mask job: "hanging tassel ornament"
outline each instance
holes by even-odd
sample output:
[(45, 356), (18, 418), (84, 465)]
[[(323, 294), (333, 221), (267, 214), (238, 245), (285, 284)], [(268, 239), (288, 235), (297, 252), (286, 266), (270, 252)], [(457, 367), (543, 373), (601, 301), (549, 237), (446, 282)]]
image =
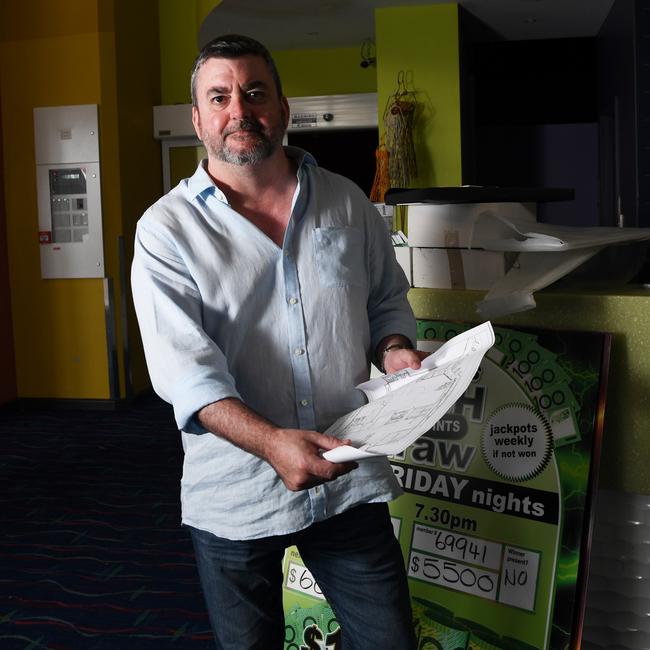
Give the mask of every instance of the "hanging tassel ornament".
[(407, 89), (404, 72), (400, 71), (398, 75), (398, 84), (397, 89), (388, 99), (383, 117), (386, 139), (386, 147), (389, 153), (389, 172), (390, 186), (404, 188), (409, 187), (410, 182), (417, 174), (417, 166), (413, 141), (413, 133), (416, 115), (417, 103), (414, 94)]
[(370, 200), (374, 203), (383, 203), (385, 194), (390, 189), (389, 164), (390, 155), (385, 143), (385, 138), (383, 134), (380, 143), (375, 152), (376, 164), (376, 170), (374, 179), (370, 194)]

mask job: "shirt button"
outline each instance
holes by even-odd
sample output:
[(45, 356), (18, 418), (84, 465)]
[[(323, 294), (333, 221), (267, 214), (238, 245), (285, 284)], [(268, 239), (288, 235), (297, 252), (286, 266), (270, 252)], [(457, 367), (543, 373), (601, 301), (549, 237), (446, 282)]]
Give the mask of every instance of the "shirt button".
[(289, 300), (289, 304), (294, 305), (298, 303), (298, 299), (294, 297), (291, 297)]
[(314, 489), (316, 495), (320, 494), (320, 486), (316, 486)]
[(305, 352), (304, 348), (300, 347), (298, 347), (294, 349), (294, 353), (296, 356), (300, 356), (304, 354)]
[(302, 399), (300, 403), (303, 407), (305, 407), (309, 405), (309, 401), (306, 399)]

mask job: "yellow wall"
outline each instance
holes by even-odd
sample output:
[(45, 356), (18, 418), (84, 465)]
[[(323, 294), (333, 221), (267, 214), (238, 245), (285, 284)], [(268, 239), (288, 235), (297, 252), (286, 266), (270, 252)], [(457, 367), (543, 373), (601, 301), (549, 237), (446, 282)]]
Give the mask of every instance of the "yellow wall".
[(198, 0), (159, 0), (159, 17), (161, 84), (161, 104), (190, 103), (190, 85), (189, 81), (192, 64), (198, 52), (197, 41), (197, 35), (202, 19)]
[(458, 22), (458, 8), (456, 4), (376, 9), (377, 80), (380, 126), (380, 133), (383, 133), (382, 117), (388, 98), (396, 91), (398, 73), (403, 70), (409, 83), (407, 88), (415, 92), (421, 109), (414, 133), (415, 149), (419, 175), (411, 182), (411, 187), (461, 185), (460, 85)]
[(191, 102), (189, 81), (191, 68), (198, 51), (197, 38), (200, 26), (208, 14), (219, 4), (222, 0), (158, 0), (161, 78), (162, 82), (161, 95), (161, 104), (187, 103)]
[[(162, 195), (161, 144), (153, 138), (153, 106), (161, 103), (161, 95), (158, 20), (158, 0), (139, 0), (137, 5), (127, 0), (119, 0), (115, 5), (115, 67), (121, 201), (119, 206), (127, 267), (125, 287), (120, 285), (119, 276), (115, 276), (118, 296), (125, 294), (127, 307), (128, 343), (133, 388), (135, 395), (150, 385), (131, 298), (129, 276), (136, 222), (147, 208)], [(124, 342), (120, 336), (119, 350)]]
[[(83, 1), (55, 4), (42, 0), (30, 3), (30, 17), (25, 16), (25, 2), (2, 3), (0, 17), (4, 40), (0, 45), (0, 69), (6, 193), (7, 230), (18, 392), (18, 397), (63, 397), (100, 398), (109, 396), (102, 284), (100, 280), (42, 280), (40, 276), (33, 128), (33, 107), (101, 103), (99, 49), (96, 6)], [(32, 37), (27, 31), (33, 16), (37, 17)]]
[[(125, 173), (134, 174), (145, 187), (152, 188), (151, 178), (160, 179), (160, 169), (134, 168), (140, 152), (139, 144), (120, 140), (120, 122), (130, 118), (128, 113), (121, 114), (118, 106), (118, 68), (116, 64), (116, 26), (124, 30), (135, 9), (127, 10), (127, 0), (70, 0), (54, 3), (47, 0), (33, 0), (29, 3), (11, 0), (0, 3), (0, 90), (4, 152), (4, 170), (9, 269), (15, 344), (18, 397), (97, 399), (110, 398), (103, 288), (102, 280), (42, 280), (40, 274), (33, 129), (33, 107), (41, 106), (99, 104), (103, 212), (106, 274), (116, 283), (114, 296), (117, 312), (118, 354), (121, 361), (119, 264), (117, 238), (124, 233), (122, 179)], [(130, 65), (123, 62), (119, 72), (130, 75), (143, 68), (139, 56), (150, 57), (145, 66), (157, 66), (157, 2), (143, 0), (136, 4), (145, 29), (148, 20), (156, 39), (152, 50), (145, 53), (132, 46)], [(145, 101), (140, 93), (134, 113), (151, 115), (152, 96)], [(150, 118), (145, 140), (150, 143), (152, 130)], [(152, 41), (146, 35), (138, 40), (133, 43)], [(124, 375), (121, 367), (121, 386), (124, 394)], [(131, 98), (123, 96), (120, 101), (132, 102)]]
[[(0, 4), (0, 94), (4, 148), (4, 172), (10, 282), (19, 397), (108, 398), (109, 390), (102, 282), (98, 280), (41, 280), (39, 260), (33, 132), (33, 108), (39, 106), (96, 103), (100, 108), (100, 140), (102, 163), (105, 258), (107, 275), (113, 279), (121, 395), (125, 393), (120, 304), (127, 286), (121, 286), (117, 239), (123, 236), (129, 264), (135, 222), (145, 208), (160, 195), (159, 145), (151, 139), (151, 106), (157, 103), (189, 102), (189, 71), (197, 50), (196, 36), (202, 20), (218, 2), (213, 0), (75, 0), (63, 2), (7, 0)], [(417, 134), (420, 184), (454, 184), (460, 182), (460, 140), (458, 94), (458, 19), (456, 5), (432, 6), (377, 10), (377, 68), (360, 69), (360, 47), (274, 52), (288, 96), (378, 91), (380, 112), (401, 68), (408, 71), (425, 105), (425, 114)], [(135, 351), (133, 369), (136, 391), (148, 384), (133, 315), (128, 307), (129, 344)]]
[[(16, 398), (16, 387), (13, 327), (11, 316), (11, 301), (8, 270), (7, 255), (6, 223), (4, 193), (4, 174), (2, 138), (2, 131), (0, 128), (0, 405), (12, 401)], [(0, 111), (0, 125), (1, 123), (1, 109)]]

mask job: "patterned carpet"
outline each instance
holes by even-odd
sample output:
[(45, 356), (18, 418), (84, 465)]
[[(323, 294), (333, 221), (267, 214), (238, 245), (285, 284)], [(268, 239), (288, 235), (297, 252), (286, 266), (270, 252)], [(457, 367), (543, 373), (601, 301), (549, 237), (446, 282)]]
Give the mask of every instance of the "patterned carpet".
[(199, 583), (188, 533), (180, 526), (179, 485), (182, 457), (180, 438), (168, 407), (152, 396), (116, 411), (0, 411), (0, 646), (1, 650), (142, 650), (171, 648), (201, 650), (214, 647)]

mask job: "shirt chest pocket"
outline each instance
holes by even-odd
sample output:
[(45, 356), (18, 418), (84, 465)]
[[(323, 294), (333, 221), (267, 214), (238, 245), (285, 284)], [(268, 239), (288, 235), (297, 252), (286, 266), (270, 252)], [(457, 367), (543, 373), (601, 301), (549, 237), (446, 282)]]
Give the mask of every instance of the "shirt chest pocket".
[(366, 283), (366, 277), (364, 259), (363, 234), (361, 230), (351, 227), (326, 227), (313, 229), (313, 235), (314, 255), (321, 285), (328, 287), (361, 286)]

